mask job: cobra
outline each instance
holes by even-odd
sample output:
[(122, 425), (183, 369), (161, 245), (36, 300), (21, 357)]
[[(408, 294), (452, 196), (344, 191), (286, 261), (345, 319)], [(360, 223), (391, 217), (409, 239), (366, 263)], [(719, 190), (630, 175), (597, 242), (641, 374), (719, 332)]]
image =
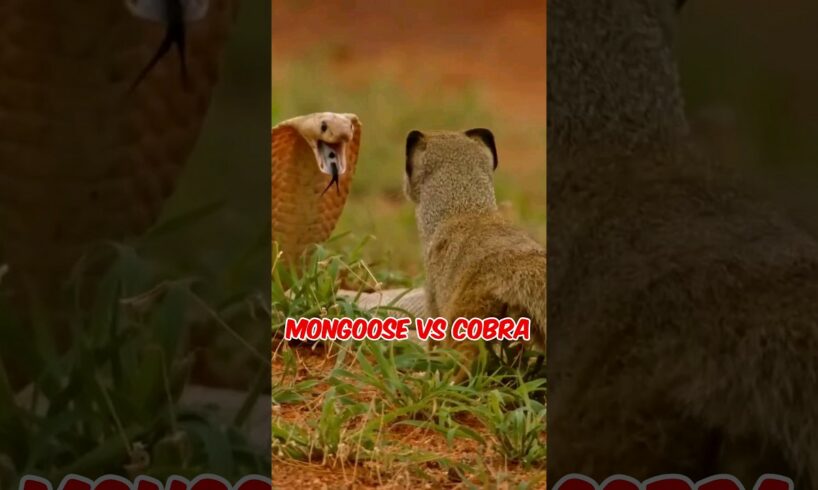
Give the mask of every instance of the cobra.
[[(275, 125), (271, 132), (271, 156), (272, 196), (271, 211), (273, 240), (279, 243), (284, 261), (293, 262), (310, 246), (328, 239), (335, 227), (348, 197), (356, 168), (361, 141), (362, 125), (357, 115), (323, 112), (294, 117)], [(359, 294), (354, 291), (340, 290), (338, 295), (355, 301), (364, 309), (392, 305), (415, 316), (425, 316), (425, 302), (423, 290), (419, 288), (409, 290), (395, 289)], [(333, 183), (337, 183), (337, 193), (326, 192)]]
[[(272, 236), (279, 244), (286, 260), (296, 259), (309, 245), (327, 240), (334, 228), (346, 201), (357, 162), (361, 138), (361, 123), (356, 115), (325, 112), (301, 116), (286, 120), (273, 127), (271, 133), (271, 200)], [(336, 193), (325, 192), (334, 184), (338, 187)]]

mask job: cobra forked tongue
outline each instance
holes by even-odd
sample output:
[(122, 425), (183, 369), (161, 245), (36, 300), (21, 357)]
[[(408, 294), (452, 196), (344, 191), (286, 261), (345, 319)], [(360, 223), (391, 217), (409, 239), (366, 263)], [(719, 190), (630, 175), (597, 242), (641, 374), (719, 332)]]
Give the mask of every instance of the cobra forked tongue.
[(322, 171), (329, 174), (332, 178), (322, 193), (322, 196), (334, 183), (336, 188), (336, 193), (340, 195), (339, 184), (339, 176), (346, 170), (345, 153), (344, 143), (328, 143), (319, 140), (317, 144), (318, 150), (319, 165)]
[(161, 59), (165, 57), (175, 45), (179, 54), (181, 78), (184, 86), (187, 87), (188, 83), (186, 60), (186, 4), (181, 0), (164, 0), (161, 7), (164, 11), (161, 17), (166, 26), (165, 35), (162, 41), (151, 59), (140, 73), (131, 86), (130, 90), (133, 91), (153, 69)]

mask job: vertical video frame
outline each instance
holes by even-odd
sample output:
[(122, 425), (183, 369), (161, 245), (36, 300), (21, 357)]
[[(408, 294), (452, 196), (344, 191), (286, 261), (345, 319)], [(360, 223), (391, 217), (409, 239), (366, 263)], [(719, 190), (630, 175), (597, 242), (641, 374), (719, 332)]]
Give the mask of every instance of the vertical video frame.
[(272, 371), (272, 459), (274, 488), (360, 488), (545, 487), (546, 454), (546, 288), (545, 138), (546, 134), (545, 1), (296, 2), (272, 1), (271, 81)]

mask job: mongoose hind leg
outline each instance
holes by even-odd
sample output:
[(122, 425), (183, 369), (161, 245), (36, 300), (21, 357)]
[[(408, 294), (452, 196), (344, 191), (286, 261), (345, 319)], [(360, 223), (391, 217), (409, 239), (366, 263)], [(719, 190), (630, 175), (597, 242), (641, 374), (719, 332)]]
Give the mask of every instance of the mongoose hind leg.
[[(478, 288), (472, 288), (468, 294), (461, 295), (456, 301), (452, 301), (449, 307), (443, 311), (443, 315), (450, 323), (450, 330), (444, 345), (455, 350), (460, 353), (462, 362), (458, 371), (455, 376), (455, 381), (459, 383), (465, 380), (474, 370), (474, 364), (479, 358), (481, 347), (485, 342), (481, 340), (473, 341), (468, 339), (460, 341), (453, 339), (451, 334), (452, 322), (458, 318), (505, 318), (509, 317), (517, 319), (527, 315), (525, 310), (515, 305), (510, 305), (498, 298)], [(518, 350), (519, 358), (522, 358), (524, 347), (521, 343)]]
[(454, 379), (458, 384), (466, 380), (474, 370), (474, 364), (479, 358), (482, 340), (455, 340), (452, 335), (453, 322), (459, 318), (485, 318), (501, 316), (506, 309), (504, 304), (496, 299), (482, 293), (481, 289), (473, 287), (466, 291), (462, 291), (442, 309), (441, 314), (449, 323), (449, 330), (443, 343), (445, 347), (453, 349), (460, 354), (459, 367)]

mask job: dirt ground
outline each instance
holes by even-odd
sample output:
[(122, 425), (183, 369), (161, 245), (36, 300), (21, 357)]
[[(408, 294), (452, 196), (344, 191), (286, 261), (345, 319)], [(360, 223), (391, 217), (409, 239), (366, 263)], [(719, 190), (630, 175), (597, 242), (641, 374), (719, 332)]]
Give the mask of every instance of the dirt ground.
[[(396, 490), (409, 488), (416, 489), (461, 489), (474, 488), (473, 484), (463, 480), (455, 473), (447, 471), (433, 461), (421, 464), (426, 477), (420, 478), (411, 464), (399, 464), (386, 469), (382, 465), (366, 463), (330, 466), (316, 462), (302, 462), (273, 455), (272, 468), (272, 483), (274, 489), (361, 489)], [(414, 448), (439, 455), (454, 461), (469, 462), (482, 458), (496, 473), (493, 478), (501, 478), (505, 482), (495, 487), (499, 489), (514, 488), (513, 484), (533, 480), (543, 481), (545, 474), (544, 470), (527, 470), (515, 464), (510, 464), (494, 450), (482, 451), (476, 441), (465, 439), (454, 439), (450, 446), (443, 434), (417, 427), (393, 426), (384, 429), (384, 439), (402, 447)], [(293, 383), (324, 377), (337, 364), (335, 355), (318, 346), (314, 348), (297, 349), (297, 374)], [(286, 404), (276, 407), (275, 418), (287, 422), (303, 422), (314, 414), (315, 406), (323, 403), (323, 393), (329, 387), (324, 384), (319, 384), (313, 388), (313, 398), (309, 405), (299, 404)], [(274, 357), (272, 379), (281, 379), (286, 368)], [(486, 438), (490, 437), (476, 420), (461, 420), (465, 424)], [(379, 395), (374, 392), (362, 392), (358, 395), (365, 400)], [(356, 370), (351, 363), (347, 368)]]
[[(276, 67), (308, 55), (317, 49), (328, 49), (334, 76), (346, 83), (368, 80), (373, 73), (386, 72), (409, 87), (433, 77), (449, 90), (479, 84), (487, 105), (495, 115), (512, 125), (542, 128), (542, 141), (518, 139), (505, 142), (498, 138), (505, 167), (527, 179), (539, 179), (543, 202), (545, 198), (546, 56), (546, 1), (507, 0), (502, 2), (491, 0), (452, 1), (420, 0), (410, 2), (353, 0), (334, 2), (272, 0), (272, 77), (276, 78)], [(328, 468), (322, 465), (273, 460), (273, 485), (282, 488), (406, 488), (417, 485), (417, 480), (394, 475), (386, 482), (365, 468)], [(416, 430), (390, 435), (425, 449), (441, 450), (454, 458), (475, 450), (466, 443), (448, 449), (441, 436)], [(305, 376), (317, 377), (332, 368), (332, 361), (304, 351), (299, 366)], [(451, 481), (441, 474), (440, 488), (464, 488), (463, 482)], [(298, 407), (290, 407), (275, 415), (288, 419), (299, 417)], [(273, 375), (283, 369), (274, 358)], [(502, 468), (506, 472), (515, 473), (514, 468)]]

